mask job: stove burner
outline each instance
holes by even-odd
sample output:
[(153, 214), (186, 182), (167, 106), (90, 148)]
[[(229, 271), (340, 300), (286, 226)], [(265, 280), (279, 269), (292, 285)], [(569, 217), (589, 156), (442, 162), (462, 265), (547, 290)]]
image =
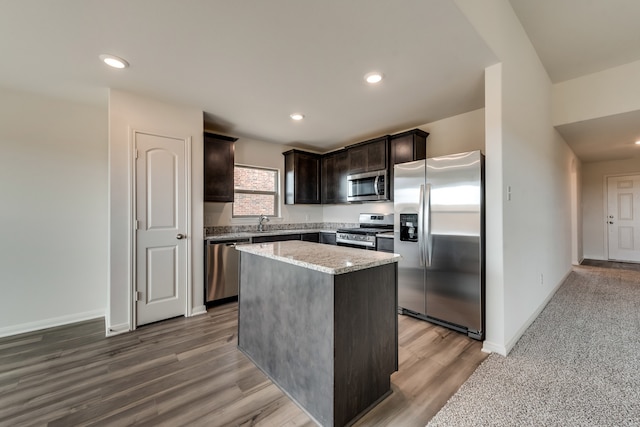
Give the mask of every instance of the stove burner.
[(393, 225), (380, 227), (365, 227), (346, 229), (339, 229), (336, 233), (336, 242), (340, 245), (362, 247), (375, 250), (376, 248), (376, 235), (380, 233), (388, 232), (393, 230)]
[(369, 234), (373, 235), (384, 232), (392, 231), (394, 229), (391, 227), (359, 227), (361, 228), (342, 229), (336, 230), (339, 232), (358, 234)]
[(359, 220), (360, 227), (352, 228), (338, 229), (336, 233), (336, 241), (338, 245), (355, 247), (376, 250), (376, 235), (385, 232), (393, 231), (393, 214), (378, 214), (360, 213)]

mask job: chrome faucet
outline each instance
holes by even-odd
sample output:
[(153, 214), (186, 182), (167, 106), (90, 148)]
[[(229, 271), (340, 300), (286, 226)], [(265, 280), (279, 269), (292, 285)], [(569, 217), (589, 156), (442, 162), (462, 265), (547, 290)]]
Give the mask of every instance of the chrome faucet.
[(264, 224), (265, 220), (267, 223), (269, 220), (269, 219), (266, 215), (262, 214), (264, 215), (260, 215), (259, 220), (258, 231), (260, 232), (264, 231)]

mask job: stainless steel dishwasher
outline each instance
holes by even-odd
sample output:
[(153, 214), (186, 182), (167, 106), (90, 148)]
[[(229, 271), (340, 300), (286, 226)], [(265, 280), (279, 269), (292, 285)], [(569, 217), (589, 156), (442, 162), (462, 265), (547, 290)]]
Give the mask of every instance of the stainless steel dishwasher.
[(235, 247), (238, 244), (245, 244), (250, 243), (250, 238), (243, 238), (239, 239), (219, 240), (216, 241), (206, 240), (205, 267), (206, 285), (205, 294), (205, 300), (206, 304), (220, 302), (226, 299), (237, 297), (238, 293), (239, 258), (239, 254)]

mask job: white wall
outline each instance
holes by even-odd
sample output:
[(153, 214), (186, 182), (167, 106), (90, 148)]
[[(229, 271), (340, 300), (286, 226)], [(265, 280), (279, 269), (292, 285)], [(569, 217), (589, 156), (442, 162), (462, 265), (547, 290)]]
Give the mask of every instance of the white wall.
[(556, 84), (553, 87), (553, 125), (559, 125), (587, 120), (640, 110), (640, 60), (624, 65)]
[(584, 242), (582, 205), (583, 201), (582, 190), (582, 164), (577, 158), (572, 161), (571, 170), (571, 217), (573, 218), (572, 225), (572, 264), (579, 265), (584, 259)]
[(4, 89), (0, 89), (0, 192), (2, 199), (0, 214), (0, 336), (9, 335), (104, 316), (106, 305), (107, 277), (107, 110), (102, 108)]
[(606, 176), (640, 173), (640, 158), (626, 160), (595, 162), (584, 163), (582, 169), (582, 211), (583, 221), (582, 228), (584, 251), (584, 258), (602, 260), (608, 259), (608, 255), (605, 250), (606, 228), (605, 220), (606, 216)]
[[(287, 145), (275, 144), (243, 137), (239, 137), (235, 144), (235, 163), (240, 164), (278, 169), (280, 173), (280, 192), (284, 196), (284, 157), (282, 153), (294, 148)], [(284, 200), (280, 199), (280, 218), (271, 218), (269, 224), (315, 223), (322, 222), (322, 205), (285, 205)], [(208, 202), (204, 204), (205, 226), (257, 225), (257, 220), (253, 218), (232, 218), (232, 203), (212, 203)]]
[(131, 184), (132, 180), (131, 165), (131, 143), (130, 138), (132, 130), (145, 131), (182, 138), (192, 137), (192, 189), (191, 200), (192, 216), (191, 220), (192, 276), (192, 295), (190, 311), (195, 313), (204, 312), (203, 277), (203, 185), (202, 181), (203, 171), (203, 114), (201, 110), (190, 107), (175, 105), (112, 89), (109, 96), (109, 200), (110, 226), (109, 245), (110, 261), (109, 300), (107, 320), (107, 335), (128, 331), (130, 327), (131, 292), (131, 255), (130, 248), (132, 235), (131, 214)]
[(419, 128), (430, 134), (427, 139), (427, 157), (435, 157), (452, 154), (477, 150), (485, 151), (485, 108), (476, 110), (440, 120), (419, 126)]
[[(457, 0), (458, 5), (501, 61), (500, 65), (487, 68), (485, 92), (486, 125), (487, 187), (487, 340), (484, 345), (486, 349), (506, 355), (542, 309), (571, 268), (572, 231), (571, 202), (571, 165), (576, 157), (553, 127), (551, 116), (551, 82), (537, 55), (507, 0), (495, 0), (479, 2), (472, 0)], [(511, 200), (506, 196), (510, 187)]]

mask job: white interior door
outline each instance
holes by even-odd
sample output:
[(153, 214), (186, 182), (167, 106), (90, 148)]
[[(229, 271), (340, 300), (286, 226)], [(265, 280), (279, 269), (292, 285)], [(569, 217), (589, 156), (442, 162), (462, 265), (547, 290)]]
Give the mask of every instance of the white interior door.
[(607, 219), (608, 235), (608, 256), (611, 260), (640, 262), (640, 175), (609, 177), (607, 181), (608, 207)]
[(136, 153), (136, 217), (138, 222), (136, 236), (136, 281), (135, 310), (136, 326), (177, 316), (186, 314), (187, 260), (187, 242), (186, 231), (187, 217), (186, 194), (187, 190), (186, 141), (182, 139), (136, 132), (134, 137)]

